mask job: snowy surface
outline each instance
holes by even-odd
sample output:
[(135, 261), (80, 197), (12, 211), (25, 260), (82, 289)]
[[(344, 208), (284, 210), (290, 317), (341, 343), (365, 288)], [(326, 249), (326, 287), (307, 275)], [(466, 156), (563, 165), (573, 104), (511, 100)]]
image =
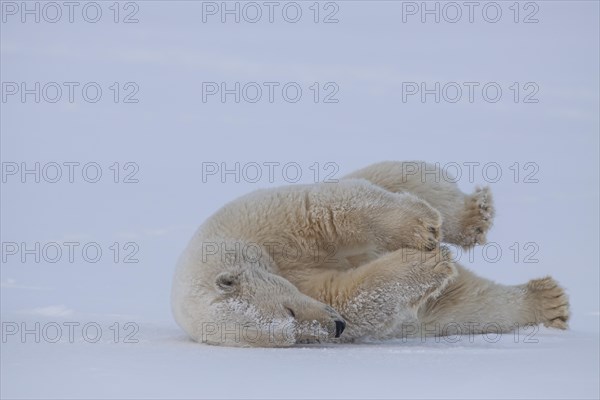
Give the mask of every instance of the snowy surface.
[(213, 347), (195, 344), (186, 339), (176, 327), (166, 324), (141, 324), (137, 344), (114, 343), (112, 333), (103, 341), (88, 343), (80, 338), (74, 342), (5, 345), (3, 351), (3, 397), (14, 397), (95, 398), (127, 397), (146, 398), (289, 398), (510, 398), (593, 398), (598, 396), (598, 335), (577, 332), (557, 333), (546, 330), (521, 332), (519, 336), (509, 334), (499, 337), (468, 336), (427, 340), (423, 343), (420, 339), (376, 344), (311, 346), (286, 349), (254, 349)]
[[(71, 263), (66, 252), (56, 263), (3, 251), (0, 275), (2, 328), (0, 390), (1, 398), (168, 398), (172, 397), (253, 398), (599, 398), (599, 160), (598, 1), (538, 1), (537, 24), (512, 23), (511, 2), (501, 2), (505, 17), (495, 25), (478, 19), (472, 23), (420, 23), (416, 17), (403, 24), (401, 2), (339, 1), (338, 24), (316, 24), (308, 17), (297, 23), (219, 23), (217, 18), (202, 24), (201, 2), (138, 1), (138, 24), (113, 23), (110, 2), (101, 2), (105, 17), (99, 22), (22, 23), (10, 15), (0, 26), (1, 82), (99, 82), (105, 95), (98, 103), (20, 101), (18, 96), (1, 103), (1, 161), (5, 163), (98, 162), (104, 175), (98, 183), (85, 182), (79, 173), (71, 184), (65, 176), (57, 183), (21, 181), (19, 176), (8, 176), (1, 189), (1, 232), (3, 244), (80, 243)], [(498, 261), (478, 248), (460, 261), (480, 275), (512, 285), (550, 274), (568, 290), (573, 308), (570, 332), (543, 330), (498, 338), (463, 337), (455, 343), (440, 340), (298, 347), (289, 349), (236, 349), (205, 346), (188, 341), (170, 316), (169, 291), (175, 261), (198, 225), (225, 202), (257, 188), (288, 184), (278, 169), (272, 182), (265, 177), (254, 183), (214, 177), (202, 181), (202, 163), (298, 163), (304, 172), (299, 182), (312, 182), (315, 162), (324, 178), (328, 161), (338, 167), (337, 177), (379, 160), (417, 160), (442, 163), (498, 163), (504, 175), (494, 184), (478, 170), (471, 181), (465, 167), (459, 184), (466, 192), (483, 183), (491, 185), (498, 212), (489, 240), (503, 249)], [(300, 82), (306, 94), (298, 103), (202, 102), (202, 82)], [(474, 82), (499, 82), (505, 93), (500, 102), (402, 102), (402, 82)], [(314, 103), (309, 88), (315, 82), (337, 82), (339, 104)], [(511, 83), (536, 82), (538, 103), (512, 102)], [(136, 82), (138, 103), (113, 103), (112, 83)], [(119, 162), (120, 182), (129, 171), (124, 163), (136, 163), (138, 183), (113, 183), (113, 163)], [(79, 249), (94, 242), (104, 251), (99, 262), (86, 262)], [(40, 325), (40, 344), (33, 335), (8, 334), (13, 327), (33, 329)], [(538, 182), (525, 183), (525, 163), (535, 163)], [(87, 342), (95, 337), (94, 324), (103, 329), (97, 343)], [(77, 322), (71, 344), (67, 326)], [(137, 263), (123, 262), (134, 249)], [(62, 336), (53, 344), (56, 326), (62, 327)], [(520, 174), (515, 183), (513, 165), (518, 161)], [(307, 17), (312, 3), (301, 3)], [(115, 260), (114, 243), (121, 249)], [(82, 326), (92, 326), (83, 337)]]

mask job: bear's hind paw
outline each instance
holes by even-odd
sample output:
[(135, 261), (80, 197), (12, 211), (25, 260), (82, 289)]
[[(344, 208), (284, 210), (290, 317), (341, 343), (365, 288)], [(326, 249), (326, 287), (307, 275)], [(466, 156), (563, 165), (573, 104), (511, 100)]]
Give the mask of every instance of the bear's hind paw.
[(568, 322), (570, 314), (568, 297), (564, 291), (552, 277), (546, 277), (544, 278), (532, 280), (527, 283), (527, 295), (532, 304), (533, 309), (535, 316), (535, 322), (541, 323), (545, 326), (564, 330), (568, 328)]

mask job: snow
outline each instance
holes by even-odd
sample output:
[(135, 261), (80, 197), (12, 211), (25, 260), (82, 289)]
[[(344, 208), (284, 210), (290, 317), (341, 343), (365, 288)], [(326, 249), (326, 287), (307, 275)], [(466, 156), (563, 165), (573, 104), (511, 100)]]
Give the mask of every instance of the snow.
[[(512, 23), (512, 2), (502, 2), (502, 22), (420, 23), (418, 15), (402, 23), (402, 2), (337, 1), (339, 24), (312, 23), (311, 2), (301, 2), (306, 18), (298, 23), (218, 23), (218, 17), (202, 23), (202, 2), (139, 1), (138, 24), (113, 23), (110, 2), (101, 2), (104, 19), (94, 24), (78, 19), (72, 23), (22, 23), (16, 14), (0, 24), (1, 82), (59, 82), (98, 82), (104, 95), (98, 103), (62, 99), (55, 103), (11, 96), (0, 104), (1, 154), (3, 167), (33, 168), (37, 161), (52, 178), (54, 162), (62, 166), (62, 177), (56, 184), (28, 175), (4, 175), (0, 193), (2, 257), (0, 276), (2, 333), (0, 365), (0, 397), (10, 398), (599, 398), (600, 266), (599, 243), (599, 36), (598, 2), (538, 1), (538, 24)], [(497, 340), (480, 336), (448, 340), (300, 346), (288, 349), (245, 349), (213, 347), (190, 342), (172, 320), (169, 298), (174, 263), (199, 224), (229, 200), (258, 188), (289, 184), (294, 171), (283, 172), (283, 165), (296, 162), (302, 173), (299, 183), (338, 177), (379, 160), (426, 160), (461, 167), (460, 188), (471, 192), (476, 185), (490, 185), (498, 213), (488, 240), (496, 245), (460, 254), (461, 263), (481, 275), (509, 285), (550, 274), (566, 288), (572, 305), (571, 329), (567, 332), (544, 329), (504, 335)], [(258, 103), (202, 101), (202, 82), (299, 82), (305, 93), (298, 103), (262, 100)], [(481, 101), (421, 102), (418, 95), (402, 102), (402, 82), (474, 82), (496, 82), (504, 89), (501, 102)], [(263, 166), (258, 182), (220, 173), (236, 164)], [(521, 101), (528, 81), (538, 85), (538, 103), (513, 102), (512, 84), (519, 81)], [(323, 85), (335, 81), (339, 103), (313, 103), (313, 82), (320, 82), (321, 97), (330, 92)], [(80, 170), (89, 162), (97, 162), (103, 174), (97, 184), (84, 181)], [(139, 85), (138, 103), (123, 103), (127, 81)], [(488, 163), (497, 163), (503, 175), (491, 183), (494, 167), (484, 172)], [(203, 175), (203, 164), (221, 168), (216, 175)], [(70, 183), (67, 162), (79, 163)], [(119, 82), (119, 102), (113, 102), (113, 82)], [(22, 329), (35, 330), (39, 327), (39, 344), (32, 332), (21, 338)], [(271, 180), (267, 165), (278, 162)], [(98, 342), (90, 343), (100, 327)], [(92, 263), (97, 248), (102, 256)], [(471, 162), (479, 163), (469, 176)], [(121, 9), (120, 19), (132, 10)], [(532, 10), (521, 9), (521, 19)]]
[[(3, 398), (317, 398), (593, 398), (598, 396), (598, 334), (581, 331), (558, 332), (545, 329), (487, 337), (478, 335), (436, 339), (398, 341), (344, 345), (307, 345), (284, 349), (227, 348), (196, 344), (187, 339), (173, 323), (142, 323), (135, 337), (139, 343), (115, 342), (113, 332), (108, 330), (110, 323), (99, 322), (105, 334), (98, 343), (88, 343), (75, 328), (74, 343), (69, 342), (67, 329), (63, 329), (63, 340), (56, 343), (23, 343), (11, 340), (9, 345), (3, 345)], [(96, 333), (90, 331), (91, 340)]]

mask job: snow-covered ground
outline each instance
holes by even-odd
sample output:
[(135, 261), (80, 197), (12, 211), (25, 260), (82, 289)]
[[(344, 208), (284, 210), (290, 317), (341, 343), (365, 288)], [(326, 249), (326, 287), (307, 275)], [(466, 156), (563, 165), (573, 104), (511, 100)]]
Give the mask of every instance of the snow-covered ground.
[[(143, 1), (124, 3), (97, 2), (102, 17), (94, 24), (96, 6), (81, 2), (69, 23), (69, 9), (60, 2), (61, 19), (54, 24), (56, 7), (28, 1), (28, 9), (40, 8), (40, 23), (29, 13), (21, 23), (22, 3), (2, 1), (0, 30), (2, 98), (0, 119), (2, 168), (1, 205), (1, 398), (238, 398), (599, 398), (599, 113), (599, 4), (594, 1), (557, 1), (477, 3), (470, 23), (468, 8), (458, 1), (463, 18), (452, 24), (455, 9), (443, 2), (427, 4), (440, 9), (440, 22), (421, 22), (421, 2), (356, 1), (277, 3), (271, 24), (264, 4), (260, 22), (250, 23), (255, 10), (240, 1), (241, 22), (219, 22), (221, 2)], [(515, 334), (343, 345), (304, 346), (288, 349), (240, 349), (211, 347), (190, 342), (170, 318), (169, 291), (175, 261), (198, 225), (225, 202), (254, 189), (292, 183), (299, 169), (303, 183), (342, 175), (379, 160), (416, 160), (437, 162), (462, 172), (458, 183), (466, 192), (478, 185), (491, 185), (498, 213), (487, 246), (459, 255), (461, 263), (483, 276), (512, 285), (550, 273), (570, 294), (572, 310), (571, 331), (523, 330)], [(231, 89), (240, 81), (240, 102), (208, 93), (223, 82)], [(440, 82), (440, 98), (409, 93), (417, 88), (433, 89)], [(291, 21), (298, 6), (303, 12), (298, 23), (287, 22), (282, 13)], [(288, 100), (299, 85), (303, 95), (296, 103)], [(498, 86), (503, 95), (496, 103), (489, 100)], [(239, 162), (240, 174), (221, 174), (223, 167), (234, 170)], [(263, 98), (252, 104), (257, 86), (263, 89)], [(498, 6), (502, 13), (499, 22), (490, 23)], [(293, 87), (284, 96), (280, 89), (291, 81)], [(457, 85), (463, 96), (453, 103)], [(92, 103), (98, 86), (103, 96)], [(53, 103), (59, 86), (63, 95)], [(36, 103), (35, 83), (41, 82)], [(254, 180), (257, 164), (262, 175)], [(269, 102), (269, 85), (275, 89)]]
[[(75, 333), (75, 342), (69, 344), (65, 328), (65, 342), (32, 344), (15, 343), (3, 346), (3, 397), (48, 398), (198, 398), (448, 398), (593, 398), (598, 396), (598, 335), (577, 331), (556, 333), (546, 330), (522, 332), (518, 335), (458, 337), (427, 341), (411, 340), (376, 344), (309, 346), (286, 349), (254, 349), (213, 347), (196, 344), (188, 340), (169, 322), (160, 324), (141, 324), (137, 336), (139, 343), (115, 343), (112, 331), (98, 343), (88, 343)], [(111, 323), (101, 324), (105, 331)]]

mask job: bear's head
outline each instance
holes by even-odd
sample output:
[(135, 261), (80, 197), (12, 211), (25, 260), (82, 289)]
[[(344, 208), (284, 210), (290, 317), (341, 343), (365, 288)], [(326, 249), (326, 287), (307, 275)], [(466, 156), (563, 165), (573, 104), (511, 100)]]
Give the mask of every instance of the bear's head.
[(203, 283), (202, 288), (195, 293), (194, 297), (202, 303), (190, 304), (183, 313), (178, 313), (182, 318), (192, 319), (193, 323), (177, 318), (184, 329), (197, 341), (215, 345), (247, 347), (286, 347), (297, 343), (330, 339), (340, 337), (345, 327), (345, 321), (333, 308), (301, 293), (295, 286), (285, 279), (261, 268), (246, 267), (228, 267)]

